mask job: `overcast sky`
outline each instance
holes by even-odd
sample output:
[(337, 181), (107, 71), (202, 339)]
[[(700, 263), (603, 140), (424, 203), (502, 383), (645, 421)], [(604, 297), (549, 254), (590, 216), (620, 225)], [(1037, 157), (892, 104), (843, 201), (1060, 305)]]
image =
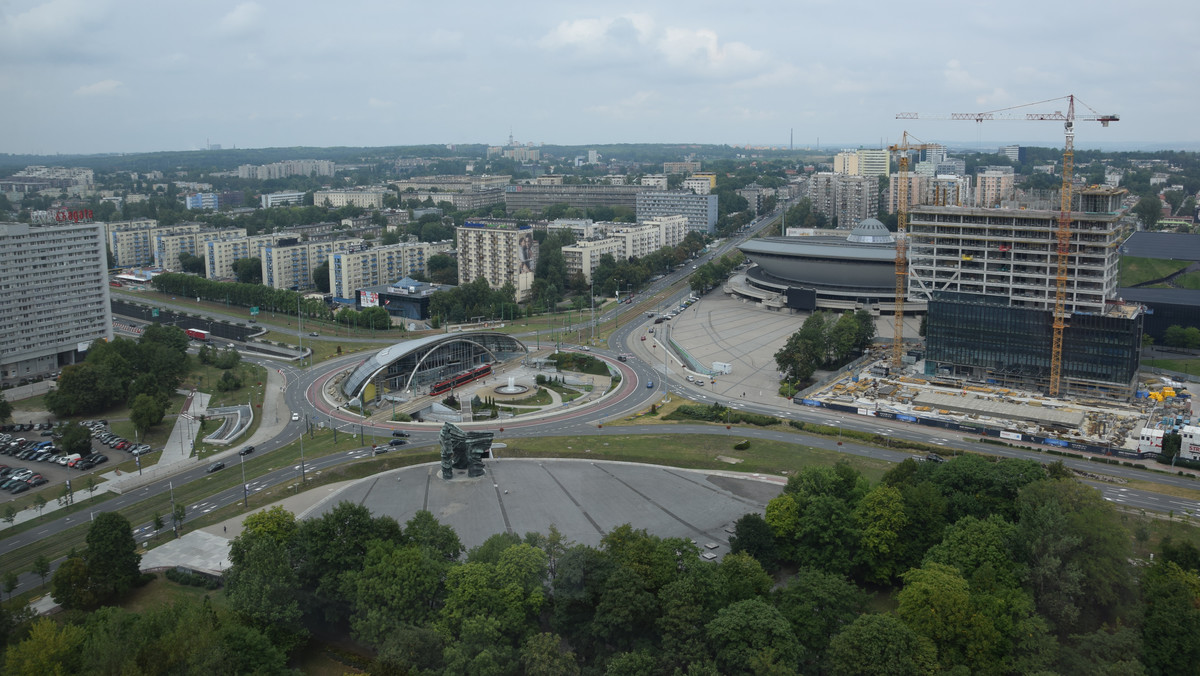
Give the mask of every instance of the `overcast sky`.
[[(1195, 48), (1200, 7), (1194, 0), (1106, 1), (913, 2), (793, 0), (778, 2), (587, 2), (520, 0), (516, 2), (365, 0), (314, 1), (0, 0), (0, 153), (83, 153), (198, 149), (209, 143), (230, 147), (361, 146), (436, 143), (505, 143), (511, 131), (517, 141), (551, 143), (683, 142), (787, 145), (791, 128), (797, 147), (894, 143), (905, 128), (925, 142), (1022, 143), (1062, 146), (1062, 125), (1054, 122), (960, 122), (893, 119), (900, 111), (940, 114), (994, 110), (1073, 94), (1102, 113), (1117, 112), (1123, 119), (1105, 130), (1098, 123), (1078, 122), (1078, 147), (1140, 143), (1171, 149), (1200, 140), (1196, 127), (1200, 49)], [(1017, 112), (1052, 112), (1065, 107), (1054, 101)]]

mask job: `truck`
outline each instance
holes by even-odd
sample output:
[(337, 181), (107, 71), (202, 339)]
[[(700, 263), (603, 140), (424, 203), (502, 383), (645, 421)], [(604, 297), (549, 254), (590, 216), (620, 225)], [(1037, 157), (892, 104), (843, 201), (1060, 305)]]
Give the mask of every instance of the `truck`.
[(189, 328), (184, 331), (188, 337), (194, 340), (205, 341), (209, 341), (210, 332), (205, 330)]

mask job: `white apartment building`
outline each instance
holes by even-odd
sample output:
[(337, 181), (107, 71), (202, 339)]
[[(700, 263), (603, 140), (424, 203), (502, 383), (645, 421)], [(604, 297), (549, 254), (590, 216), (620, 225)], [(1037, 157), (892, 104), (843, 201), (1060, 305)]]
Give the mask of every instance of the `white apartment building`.
[(689, 192), (671, 191), (639, 192), (636, 197), (636, 217), (639, 222), (670, 216), (682, 215), (687, 218), (689, 231), (693, 231), (708, 234), (715, 232), (717, 217), (717, 194), (697, 195)]
[(109, 249), (112, 253), (115, 267), (146, 267), (158, 264), (156, 250), (158, 238), (166, 235), (193, 234), (201, 230), (203, 224), (189, 223), (170, 226), (160, 226), (154, 218), (130, 221), (114, 222), (107, 224), (107, 241)]
[(578, 242), (574, 245), (563, 247), (562, 252), (569, 273), (580, 272), (590, 282), (592, 273), (603, 255), (608, 254), (619, 260), (641, 258), (662, 248), (677, 246), (687, 235), (687, 218), (683, 216), (672, 216), (650, 220), (640, 225), (608, 224), (596, 224), (595, 232), (603, 232), (605, 236)]
[(837, 153), (834, 158), (834, 173), (838, 173), (855, 176), (885, 176), (889, 174), (890, 159), (888, 150), (857, 149), (844, 151)]
[(658, 190), (666, 190), (668, 185), (668, 180), (666, 174), (646, 174), (641, 177), (640, 184), (645, 187)]
[(305, 193), (296, 191), (284, 191), (280, 192), (260, 195), (260, 204), (262, 208), (291, 205), (299, 205), (303, 204)]
[(458, 244), (459, 284), (471, 283), (482, 276), (493, 289), (499, 289), (510, 283), (516, 291), (516, 301), (521, 302), (528, 300), (534, 277), (533, 269), (536, 265), (536, 248), (532, 236), (532, 228), (500, 224), (487, 224), (468, 221), (464, 226), (456, 228)]
[(327, 201), (334, 209), (349, 205), (355, 206), (366, 209), (383, 209), (383, 198), (390, 192), (386, 189), (378, 187), (342, 190), (323, 190), (314, 192), (314, 205), (324, 205)]
[(837, 153), (834, 157), (833, 168), (833, 172), (849, 175), (858, 175), (858, 156), (856, 152), (851, 150)]
[(357, 238), (350, 238), (340, 240), (307, 242), (282, 246), (275, 244), (262, 247), (261, 265), (263, 285), (284, 289), (307, 289), (314, 286), (313, 270), (327, 260), (331, 253), (351, 251), (362, 246), (364, 240)]
[(807, 184), (807, 196), (812, 202), (814, 208), (830, 219), (835, 219), (839, 228), (851, 229), (865, 218), (873, 218), (877, 214), (879, 198), (877, 176), (852, 176), (830, 172), (818, 172), (811, 177)]
[(701, 177), (693, 176), (683, 179), (681, 186), (685, 191), (689, 191), (699, 195), (705, 195), (710, 194), (713, 186), (711, 181), (706, 177)]
[(284, 178), (295, 175), (308, 176), (315, 174), (319, 176), (333, 176), (335, 171), (335, 163), (328, 160), (291, 160), (265, 165), (241, 165), (238, 169), (238, 177), (242, 179), (249, 179), (266, 180)]
[[(911, 211), (909, 227), (909, 298), (928, 301), (936, 290), (984, 295), (1007, 300), (1009, 307), (1054, 311), (1056, 298), (1058, 211), (1051, 210), (918, 206)], [(1120, 244), (1127, 235), (1127, 226), (1121, 222), (1120, 204), (1126, 190), (1106, 187), (1084, 189), (1076, 202), (1080, 209), (1072, 213), (1068, 283), (1065, 308), (1068, 313), (1104, 314), (1107, 300), (1117, 297)]]
[(16, 223), (0, 223), (0, 301), (6, 309), (0, 316), (0, 378), (7, 382), (51, 373), (81, 360), (93, 341), (113, 339), (104, 224), (91, 224), (38, 226)]
[(228, 279), (234, 277), (233, 262), (241, 258), (254, 257), (262, 258), (262, 251), (264, 247), (274, 245), (284, 235), (274, 234), (260, 235), (222, 239), (205, 242), (204, 246), (205, 270), (205, 276), (209, 279)]
[(214, 240), (245, 237), (247, 233), (244, 228), (233, 228), (229, 229), (198, 229), (185, 232), (157, 232), (152, 235), (154, 265), (168, 271), (181, 271), (180, 254), (185, 253), (201, 257), (205, 252), (205, 243)]
[(569, 276), (577, 272), (581, 273), (587, 281), (591, 283), (593, 271), (599, 266), (601, 258), (605, 255), (611, 255), (616, 261), (624, 258), (625, 240), (615, 237), (582, 241), (570, 246), (563, 246), (561, 250)]

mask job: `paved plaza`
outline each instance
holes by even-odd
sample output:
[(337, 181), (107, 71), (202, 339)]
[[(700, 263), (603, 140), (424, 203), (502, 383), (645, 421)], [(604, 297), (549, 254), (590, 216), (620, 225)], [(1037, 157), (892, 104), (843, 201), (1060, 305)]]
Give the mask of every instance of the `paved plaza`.
[(570, 541), (597, 547), (603, 535), (626, 522), (660, 537), (681, 537), (695, 541), (704, 551), (719, 557), (729, 552), (728, 539), (735, 520), (749, 512), (760, 512), (782, 489), (781, 477), (736, 477), (734, 473), (706, 472), (632, 463), (565, 460), (492, 459), (486, 462), (485, 476), (469, 479), (464, 471), (455, 471), (454, 480), (442, 480), (437, 463), (390, 471), (358, 482), (323, 501), (305, 515), (312, 518), (328, 511), (344, 500), (365, 506), (376, 516), (389, 515), (403, 524), (419, 510), (428, 510), (442, 523), (453, 527), (466, 548), (478, 546), (493, 534), (507, 531), (522, 535), (530, 531), (546, 533), (552, 524)]

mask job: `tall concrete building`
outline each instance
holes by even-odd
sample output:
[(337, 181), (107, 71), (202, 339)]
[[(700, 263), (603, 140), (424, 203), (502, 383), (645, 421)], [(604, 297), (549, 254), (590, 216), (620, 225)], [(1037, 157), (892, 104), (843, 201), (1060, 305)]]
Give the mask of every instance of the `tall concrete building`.
[[(1056, 300), (1058, 211), (1049, 210), (919, 206), (912, 211), (910, 225), (908, 297), (928, 301), (926, 371), (928, 375), (994, 382), (1003, 386), (1046, 388), (1049, 384), (1052, 330)], [(1072, 214), (1064, 310), (1067, 327), (1064, 332), (1060, 392), (1097, 397), (1132, 397), (1139, 357), (1143, 316), (1139, 306), (1117, 301), (1120, 246), (1130, 228), (1120, 207), (1125, 190), (1102, 187), (1081, 191)]]
[(834, 158), (834, 173), (839, 173), (856, 176), (886, 176), (889, 172), (890, 158), (887, 150), (856, 149), (844, 151), (837, 153)]
[(205, 274), (206, 278), (215, 280), (230, 279), (234, 277), (233, 262), (241, 258), (254, 257), (262, 258), (262, 252), (265, 247), (272, 245), (285, 236), (278, 234), (265, 234), (246, 237), (237, 237), (209, 241), (204, 243)]
[(985, 167), (976, 173), (975, 200), (974, 206), (989, 208), (999, 207), (1006, 201), (1012, 199), (1014, 192), (1014, 183), (1015, 175), (1012, 167)]
[(830, 219), (836, 219), (837, 227), (851, 229), (864, 219), (876, 217), (879, 205), (878, 176), (851, 176), (829, 172), (818, 172), (811, 177), (807, 185), (807, 196), (812, 202), (814, 208)]
[(537, 256), (537, 247), (531, 227), (468, 221), (461, 227), (456, 228), (458, 246), (459, 284), (471, 283), (482, 276), (494, 290), (510, 284), (515, 289), (517, 302), (528, 300), (533, 282)]
[(269, 208), (278, 206), (297, 205), (303, 204), (305, 193), (297, 191), (283, 191), (274, 193), (264, 194), (260, 195), (260, 206), (263, 208)]
[(636, 217), (639, 222), (679, 215), (686, 217), (689, 231), (707, 234), (715, 232), (717, 217), (717, 194), (698, 195), (688, 192), (674, 191), (638, 192), (636, 202)]
[(328, 257), (331, 294), (337, 299), (353, 300), (357, 298), (357, 291), (365, 288), (394, 283), (413, 274), (425, 274), (426, 265), (435, 245), (427, 242), (406, 242), (397, 244), (380, 246), (363, 249), (330, 253)]
[(51, 373), (81, 360), (93, 341), (113, 339), (107, 268), (105, 226), (101, 224), (83, 224), (63, 226), (39, 226), (15, 223), (0, 223), (0, 302), (6, 310), (0, 314), (0, 378), (7, 382)]
[(639, 259), (664, 247), (673, 247), (681, 243), (688, 233), (686, 216), (677, 215), (649, 220), (639, 225), (607, 224), (592, 225), (589, 221), (589, 237), (569, 246), (564, 246), (562, 250), (568, 273), (580, 272), (589, 282), (593, 271), (604, 255), (612, 255), (615, 260)]
[(330, 253), (351, 251), (362, 246), (363, 240), (356, 238), (334, 240), (301, 242), (284, 245), (282, 242), (263, 246), (261, 256), (262, 284), (281, 289), (306, 289), (314, 287), (313, 270), (328, 259)]
[(181, 232), (156, 232), (151, 236), (155, 266), (168, 271), (181, 271), (180, 254), (187, 253), (196, 256), (204, 256), (206, 242), (218, 240), (245, 237), (247, 233), (244, 228), (218, 229), (205, 228)]
[(390, 191), (380, 187), (367, 187), (354, 189), (336, 190), (322, 190), (314, 192), (314, 205), (324, 205), (327, 201), (334, 209), (350, 205), (366, 209), (383, 209), (383, 199)]
[(558, 204), (562, 204), (583, 209), (601, 206), (635, 208), (639, 192), (647, 191), (645, 187), (620, 185), (567, 184), (563, 185), (514, 185), (504, 186), (504, 200), (506, 209), (510, 214), (525, 208), (537, 215), (546, 208)]
[(663, 174), (692, 174), (701, 170), (701, 161), (677, 161), (675, 162), (663, 162)]
[(170, 226), (159, 226), (158, 221), (150, 218), (130, 221), (112, 222), (107, 224), (107, 244), (113, 256), (115, 267), (146, 267), (158, 264), (156, 253), (159, 238), (164, 236), (193, 234), (199, 232), (204, 226), (199, 223), (187, 223)]

